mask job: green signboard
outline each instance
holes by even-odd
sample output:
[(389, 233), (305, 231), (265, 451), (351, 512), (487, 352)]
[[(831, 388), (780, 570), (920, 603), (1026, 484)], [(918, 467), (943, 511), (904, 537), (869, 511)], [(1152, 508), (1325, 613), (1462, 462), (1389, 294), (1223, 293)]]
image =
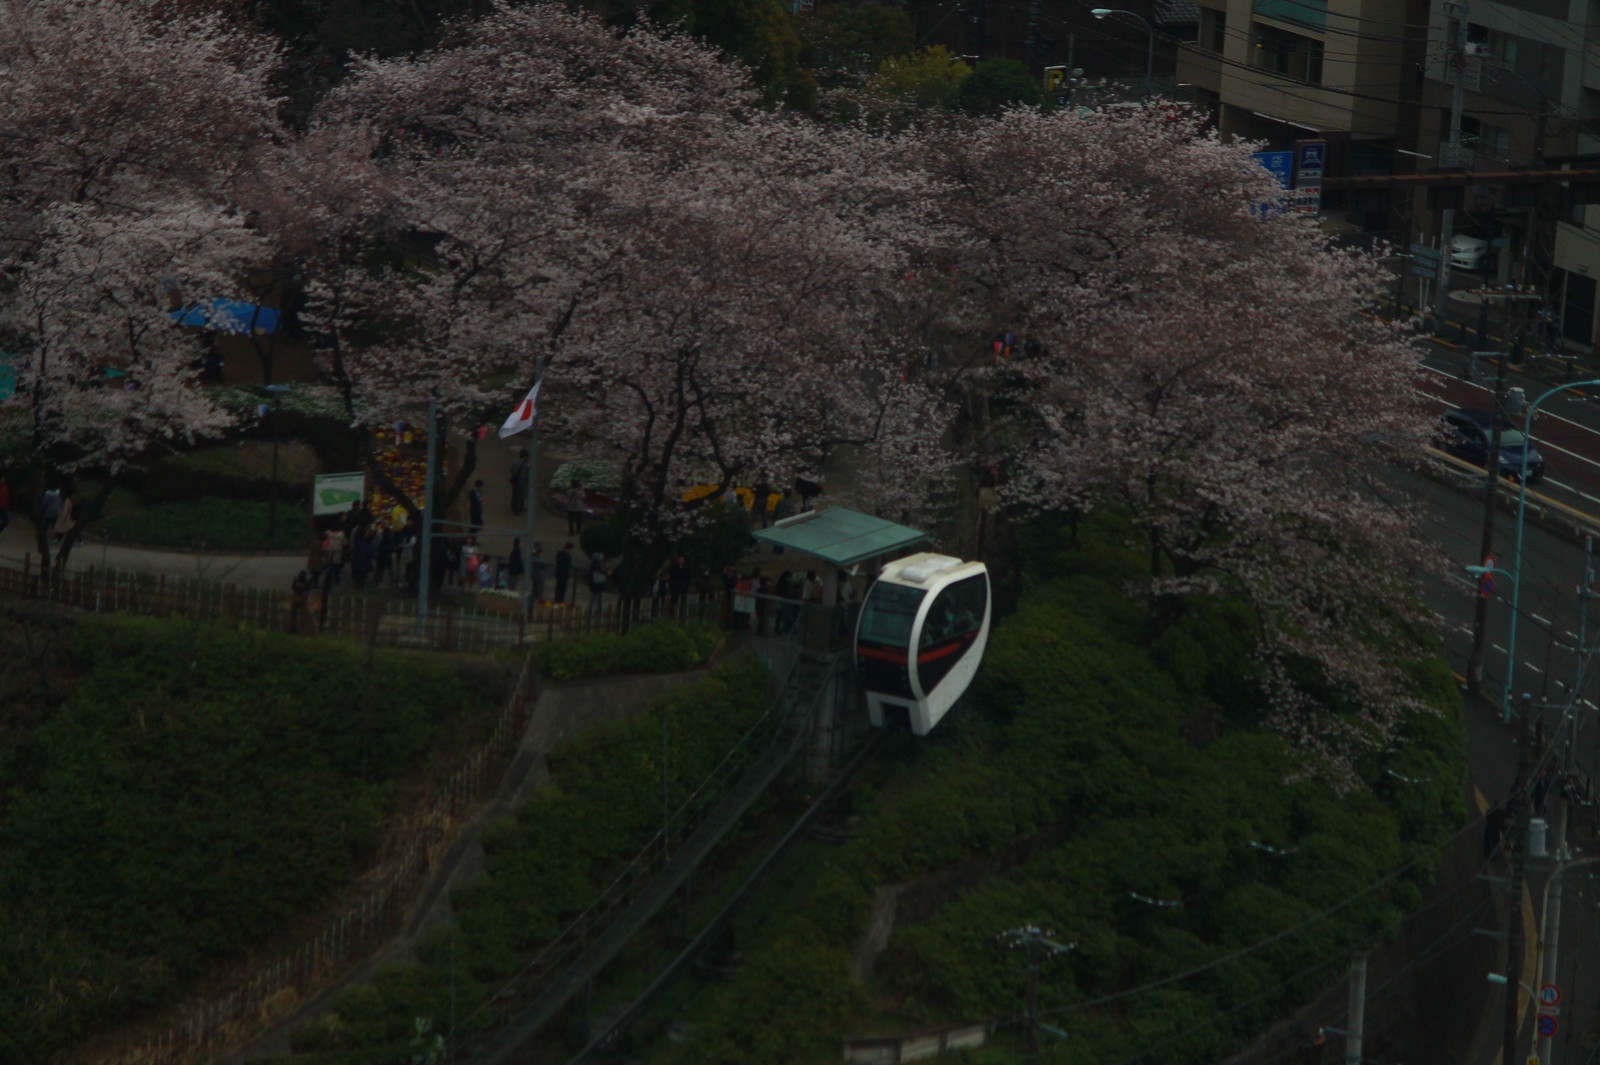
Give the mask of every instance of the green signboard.
[(360, 472), (319, 475), (315, 477), (313, 491), (313, 516), (346, 513), (365, 498), (365, 475)]

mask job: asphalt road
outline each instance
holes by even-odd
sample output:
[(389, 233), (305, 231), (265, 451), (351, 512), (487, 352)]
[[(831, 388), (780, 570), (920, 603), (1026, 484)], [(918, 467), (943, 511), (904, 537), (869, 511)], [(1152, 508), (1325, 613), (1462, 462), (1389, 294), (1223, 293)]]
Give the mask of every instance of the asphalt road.
[[(1584, 597), (1583, 587), (1595, 587), (1585, 545), (1530, 524), (1524, 530), (1519, 623), (1514, 656), (1508, 649), (1512, 589), (1508, 574), (1498, 579), (1489, 605), (1483, 691), (1487, 699), (1468, 699), (1464, 713), (1473, 781), (1486, 802), (1500, 801), (1510, 789), (1515, 763), (1514, 734), (1496, 712), (1510, 669), (1512, 693), (1527, 693), (1549, 708), (1541, 712), (1547, 727), (1554, 727), (1571, 693), (1577, 713), (1576, 765), (1595, 778), (1600, 659), (1589, 660), (1600, 643), (1600, 595)], [(1548, 978), (1562, 989), (1555, 1038), (1537, 1049), (1532, 1044), (1535, 1019), (1531, 1005), (1524, 1017), (1516, 1061), (1533, 1052), (1566, 1065), (1588, 1062), (1600, 1033), (1600, 909), (1597, 905), (1595, 867), (1572, 866), (1561, 877), (1563, 896), (1559, 935), (1549, 936), (1560, 963), (1553, 974), (1531, 969), (1522, 980), (1536, 987)], [(1446, 572), (1424, 579), (1426, 598), (1442, 618), (1446, 652), (1457, 672), (1466, 671), (1477, 588), (1463, 567), (1478, 563), (1484, 510), (1482, 480), (1442, 480), (1398, 470), (1388, 484), (1398, 500), (1418, 501), (1424, 508), (1424, 530), (1443, 551)], [(1553, 395), (1535, 416), (1534, 437), (1548, 464), (1542, 492), (1578, 510), (1600, 516), (1600, 387)], [(1470, 359), (1463, 353), (1437, 349), (1428, 356), (1429, 378), (1422, 389), (1432, 410), (1490, 405), (1493, 367), (1483, 367), (1484, 385), (1464, 380)], [(1502, 992), (1484, 999), (1479, 1052), (1468, 1065), (1489, 1065), (1499, 1059)], [(1534, 930), (1542, 918), (1555, 863), (1549, 859), (1529, 858), (1527, 894), (1534, 905)], [(1599, 854), (1592, 815), (1573, 809), (1568, 837), (1576, 860)], [(1493, 551), (1503, 568), (1512, 566), (1515, 515), (1496, 509)], [(1509, 384), (1523, 388), (1529, 402), (1551, 386), (1513, 374)]]

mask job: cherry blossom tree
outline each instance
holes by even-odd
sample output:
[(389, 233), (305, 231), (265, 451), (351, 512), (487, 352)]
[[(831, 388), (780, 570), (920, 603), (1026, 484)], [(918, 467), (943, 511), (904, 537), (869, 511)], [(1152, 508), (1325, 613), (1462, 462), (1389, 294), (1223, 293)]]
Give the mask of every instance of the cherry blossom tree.
[[(192, 384), (195, 336), (175, 326), (169, 314), (186, 300), (207, 300), (237, 292), (239, 274), (259, 251), (229, 207), (236, 181), (277, 130), (276, 103), (266, 86), (276, 55), (270, 39), (238, 29), (218, 15), (189, 14), (146, 0), (0, 0), (0, 321), (6, 349), (19, 352), (18, 397), (0, 406), (0, 426), (30, 466), (35, 488), (89, 468), (113, 476), (149, 448), (215, 432), (226, 420)], [(49, 558), (50, 537), (40, 529), (40, 553)], [(79, 517), (94, 512), (80, 503)]]
[[(1277, 188), (1241, 144), (1226, 145), (1165, 105), (1120, 117), (1011, 111), (994, 121), (939, 129), (926, 152), (947, 184), (946, 208), (965, 236), (945, 253), (961, 272), (947, 308), (952, 320), (991, 323), (1016, 335), (1011, 354), (985, 370), (992, 399), (1011, 416), (1012, 503), (1063, 509), (1115, 504), (1131, 515), (1149, 559), (1148, 601), (1153, 629), (1170, 624), (1194, 595), (1241, 595), (1256, 605), (1276, 723), (1338, 777), (1355, 752), (1387, 745), (1403, 712), (1415, 707), (1399, 664), (1430, 623), (1399, 575), (1432, 557), (1409, 512), (1374, 490), (1388, 464), (1414, 456), (1428, 428), (1412, 397), (1420, 356), (1393, 327), (1361, 313), (1385, 278), (1372, 256), (1331, 248), (1312, 221), (1260, 206), (1277, 200)], [(1306, 666), (1354, 712), (1334, 714), (1301, 695)]]
[(95, 204), (122, 211), (153, 210), (176, 195), (218, 201), (277, 128), (276, 103), (266, 86), (277, 57), (272, 39), (242, 30), (216, 15), (179, 15), (152, 0), (0, 0), (0, 255), (11, 254), (41, 232), (36, 220), (54, 203)]
[[(0, 306), (0, 326), (17, 341), (17, 399), (0, 406), (0, 432), (22, 440), (45, 487), (62, 488), (61, 478), (85, 470), (104, 472), (106, 492), (120, 471), (143, 458), (153, 446), (186, 443), (224, 430), (233, 420), (197, 385), (195, 365), (201, 349), (196, 331), (174, 322), (173, 310), (233, 294), (243, 271), (261, 254), (260, 242), (235, 216), (203, 205), (140, 215), (110, 214), (90, 206), (62, 204), (49, 211), (42, 222), (39, 249), (18, 276), (9, 300)], [(50, 529), (36, 525), (40, 559), (50, 560)], [(61, 544), (62, 563), (82, 529), (80, 523)], [(77, 509), (80, 521), (98, 510), (98, 502)]]
[(627, 534), (659, 553), (693, 518), (679, 502), (684, 485), (779, 479), (843, 441), (869, 442), (896, 421), (937, 437), (940, 420), (933, 395), (899, 377), (894, 342), (880, 326), (900, 275), (904, 234), (925, 224), (924, 180), (901, 151), (860, 131), (823, 129), (756, 109), (746, 76), (691, 40), (639, 27), (625, 34), (553, 5), (501, 9), (453, 47), (415, 60), (370, 63), (326, 105), (314, 129), (325, 134), (344, 128), (384, 135), (382, 165), (396, 185), (402, 229), (426, 247), (380, 276), (349, 275), (313, 293), (334, 343), (355, 418), (388, 417), (420, 395), (436, 398), (461, 421), (500, 417), (529, 385), (534, 355), (548, 357), (545, 427), (577, 448), (621, 464)]

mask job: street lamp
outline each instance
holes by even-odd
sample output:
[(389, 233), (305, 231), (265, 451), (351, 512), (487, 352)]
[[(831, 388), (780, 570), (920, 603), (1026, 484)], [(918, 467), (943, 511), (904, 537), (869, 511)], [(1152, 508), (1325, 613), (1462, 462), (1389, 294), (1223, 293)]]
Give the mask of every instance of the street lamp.
[(282, 395), (290, 391), (290, 386), (286, 384), (267, 384), (263, 390), (273, 395), (273, 441), (271, 479), (269, 488), (268, 547), (276, 547), (277, 513), (279, 486), (279, 452), (281, 433), (280, 404)]
[(1520, 573), (1522, 562), (1526, 509), (1528, 456), (1532, 446), (1531, 427), (1534, 416), (1540, 405), (1558, 392), (1581, 387), (1600, 386), (1600, 380), (1587, 380), (1557, 386), (1546, 391), (1529, 404), (1525, 414), (1523, 447), (1519, 475), (1519, 493), (1515, 534), (1515, 542), (1511, 575), (1513, 581), (1511, 611), (1507, 648), (1507, 659), (1502, 697), (1502, 723), (1509, 723), (1511, 719), (1511, 698), (1514, 676), (1517, 630), (1520, 606)]
[(1123, 14), (1139, 20), (1145, 27), (1148, 38), (1147, 59), (1144, 84), (1144, 96), (1147, 100), (1152, 93), (1155, 32), (1153, 25), (1143, 15), (1123, 9), (1094, 8), (1090, 13), (1097, 19), (1104, 19), (1113, 14)]

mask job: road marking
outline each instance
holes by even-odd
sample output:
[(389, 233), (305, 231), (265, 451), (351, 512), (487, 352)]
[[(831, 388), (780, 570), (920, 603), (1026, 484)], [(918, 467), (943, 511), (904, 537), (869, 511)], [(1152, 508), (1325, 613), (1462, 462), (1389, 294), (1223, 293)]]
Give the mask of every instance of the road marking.
[(1541, 624), (1548, 626), (1550, 623), (1549, 619), (1539, 616), (1540, 615), (1530, 613), (1530, 617)]
[(1497, 644), (1492, 645), (1493, 649), (1502, 653), (1502, 654), (1507, 653), (1505, 648)]
[(1543, 669), (1528, 662), (1524, 662), (1522, 667), (1537, 673), (1544, 673)]
[(1600, 498), (1585, 492), (1565, 483), (1552, 478), (1546, 477), (1543, 483), (1548, 484), (1574, 494), (1592, 502), (1600, 503)]
[[(1427, 366), (1423, 367), (1429, 371), (1452, 380), (1486, 392), (1492, 392), (1493, 390), (1474, 381), (1457, 376), (1447, 371)], [(1544, 409), (1540, 412), (1551, 418), (1591, 433), (1598, 432), (1594, 428), (1561, 416), (1548, 409)], [(1575, 390), (1569, 389), (1570, 394), (1587, 398), (1585, 393)]]

